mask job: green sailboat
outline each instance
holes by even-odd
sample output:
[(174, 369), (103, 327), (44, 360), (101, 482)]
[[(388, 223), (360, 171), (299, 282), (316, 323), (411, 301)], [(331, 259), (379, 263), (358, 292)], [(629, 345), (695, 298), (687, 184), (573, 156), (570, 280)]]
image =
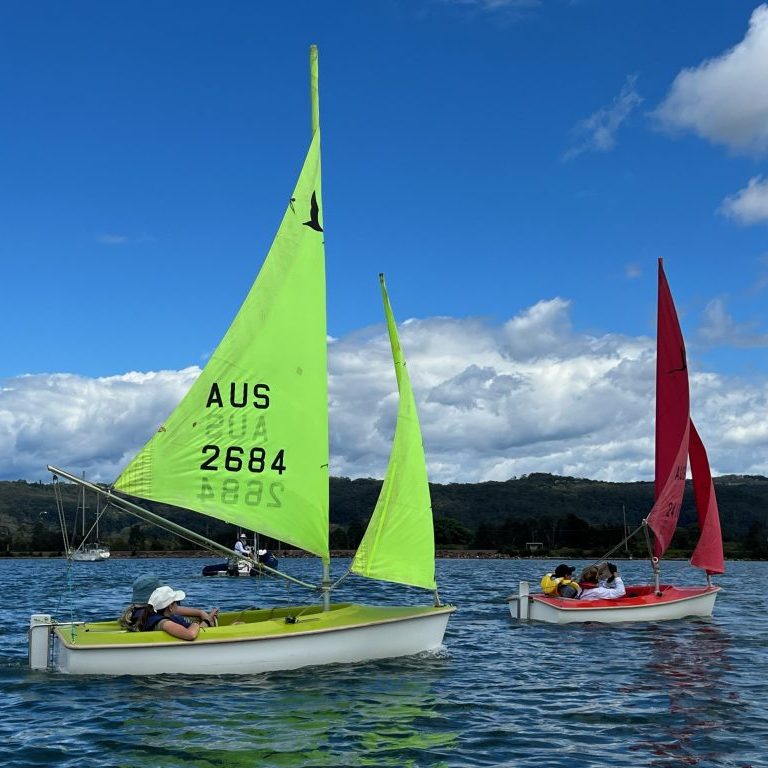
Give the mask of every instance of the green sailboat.
[[(323, 567), (320, 584), (311, 584), (274, 572), (322, 594), (320, 603), (221, 614), (218, 626), (207, 629), (191, 642), (176, 639), (162, 631), (126, 632), (114, 621), (82, 623), (60, 622), (48, 614), (34, 614), (30, 626), (30, 666), (81, 674), (233, 673), (256, 672), (411, 655), (440, 647), (453, 606), (441, 605), (436, 586), (432, 514), (424, 453), (416, 406), (383, 276), (380, 280), (399, 393), (399, 405), (394, 442), (381, 494), (350, 571), (364, 577), (419, 587), (433, 592), (432, 606), (377, 606), (331, 602), (331, 593), (344, 579), (331, 582), (329, 546), (328, 406), (325, 271), (318, 93), (317, 48), (310, 50), (312, 109), (312, 140), (298, 180), (264, 264), (237, 315), (195, 383), (170, 416), (107, 491), (85, 483), (108, 497), (110, 503), (212, 550), (232, 555), (232, 551), (143, 509), (128, 496), (176, 505), (280, 540), (318, 556)], [(54, 475), (82, 484), (84, 480), (51, 466)]]

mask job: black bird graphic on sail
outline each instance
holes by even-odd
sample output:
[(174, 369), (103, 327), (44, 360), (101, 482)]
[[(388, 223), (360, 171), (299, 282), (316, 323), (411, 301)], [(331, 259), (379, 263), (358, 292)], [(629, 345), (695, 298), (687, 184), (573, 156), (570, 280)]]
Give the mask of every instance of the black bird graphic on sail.
[(687, 371), (687, 363), (686, 352), (684, 346), (681, 346), (680, 350), (681, 356), (681, 367), (672, 369), (667, 372), (668, 373)]
[(311, 197), (310, 212), (310, 220), (303, 223), (303, 225), (307, 226), (318, 232), (324, 231), (319, 222), (319, 208), (315, 192), (313, 192)]

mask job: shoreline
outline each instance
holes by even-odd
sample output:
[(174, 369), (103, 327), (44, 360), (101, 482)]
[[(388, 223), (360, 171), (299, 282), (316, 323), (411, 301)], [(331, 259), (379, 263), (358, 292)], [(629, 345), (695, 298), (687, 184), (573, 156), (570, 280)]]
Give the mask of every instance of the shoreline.
[[(180, 550), (166, 551), (162, 550), (152, 551), (119, 551), (111, 551), (109, 560), (114, 559), (182, 558), (202, 558), (210, 560), (223, 560), (225, 556), (210, 553), (203, 550)], [(436, 559), (530, 559), (500, 553), (496, 550), (436, 550), (435, 555)], [(65, 559), (63, 551), (33, 551), (31, 552), (10, 552), (0, 553), (0, 560), (25, 559)], [(287, 549), (271, 550), (278, 559), (315, 558), (316, 555), (301, 550)], [(356, 550), (330, 550), (330, 558), (352, 558)]]
[[(435, 552), (435, 559), (534, 560), (545, 561), (596, 560), (593, 555), (581, 554), (532, 556), (509, 555), (495, 550), (479, 549), (465, 550), (439, 549)], [(123, 550), (111, 552), (110, 558), (101, 562), (112, 560), (172, 558), (194, 558), (220, 562), (225, 558), (203, 550), (145, 551), (133, 551)], [(34, 552), (0, 552), (0, 563), (4, 560), (34, 560), (65, 559), (63, 551), (38, 551)], [(271, 550), (278, 559), (316, 558), (315, 554), (293, 549)], [(352, 559), (356, 550), (331, 550), (330, 555), (331, 559)], [(614, 557), (613, 560), (625, 562), (646, 561), (646, 557)], [(690, 559), (684, 555), (677, 557), (664, 557), (668, 561), (685, 561)], [(85, 565), (94, 564), (86, 560)]]

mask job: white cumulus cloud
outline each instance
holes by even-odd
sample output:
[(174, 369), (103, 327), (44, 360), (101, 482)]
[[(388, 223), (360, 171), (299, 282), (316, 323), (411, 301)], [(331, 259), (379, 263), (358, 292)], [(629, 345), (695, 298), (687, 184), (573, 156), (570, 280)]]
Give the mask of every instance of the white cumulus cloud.
[(690, 131), (711, 142), (722, 144), (733, 150), (750, 153), (764, 153), (768, 148), (768, 89), (764, 86), (768, 79), (768, 5), (762, 4), (752, 14), (747, 32), (743, 40), (719, 56), (682, 71), (676, 77), (665, 99), (653, 114), (661, 126), (666, 129)]
[(727, 197), (720, 206), (720, 212), (742, 224), (748, 225), (757, 223), (768, 222), (768, 182), (760, 176), (749, 179), (748, 186), (732, 196)]
[(63, 469), (86, 473), (94, 481), (110, 481), (115, 479), (119, 471), (151, 435), (181, 398), (199, 373), (195, 367), (179, 371), (163, 371), (155, 373), (129, 373), (118, 376), (90, 378), (67, 374), (47, 374), (23, 376), (5, 381), (0, 393), (0, 479), (39, 479), (45, 477), (46, 464), (57, 464)]
[(737, 347), (763, 347), (768, 346), (768, 334), (758, 332), (758, 323), (736, 323), (728, 311), (724, 299), (718, 298), (709, 301), (704, 310), (704, 317), (703, 322), (698, 331), (699, 340), (709, 346), (722, 345)]
[[(499, 480), (532, 472), (548, 472), (614, 481), (651, 479), (653, 471), (655, 344), (651, 338), (575, 333), (569, 320), (569, 302), (560, 298), (540, 302), (500, 325), (481, 319), (430, 318), (407, 321), (400, 326), (400, 335), (417, 400), (431, 480), (442, 483)], [(66, 374), (23, 376), (0, 381), (0, 479), (47, 479), (46, 464), (53, 464), (96, 480), (111, 481), (167, 417), (200, 372), (194, 367), (179, 371), (134, 373), (96, 379)], [(397, 404), (396, 384), (386, 330), (380, 325), (333, 340), (329, 343), (331, 471), (335, 476), (383, 477), (391, 445)], [(768, 435), (764, 426), (768, 402), (768, 381), (729, 379), (703, 370), (691, 375), (692, 411), (716, 474), (733, 473), (768, 474)], [(748, 331), (734, 327), (722, 305), (712, 304), (708, 314), (711, 340)]]

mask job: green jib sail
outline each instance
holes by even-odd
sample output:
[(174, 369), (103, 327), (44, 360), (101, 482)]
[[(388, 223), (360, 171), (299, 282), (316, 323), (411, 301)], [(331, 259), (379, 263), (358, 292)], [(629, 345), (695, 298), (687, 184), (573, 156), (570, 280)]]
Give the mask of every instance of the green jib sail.
[(114, 487), (128, 494), (187, 508), (261, 533), (313, 553), (328, 561), (328, 419), (325, 266), (322, 221), (320, 133), (316, 128), (303, 168), (279, 229), (260, 272), (235, 319), (191, 389), (163, 425), (118, 478)]
[(399, 403), (394, 441), (386, 474), (373, 515), (351, 566), (351, 571), (367, 577), (431, 589), (435, 589), (434, 529), (425, 459), (417, 410), (406, 365), (400, 346), (396, 325), (388, 298), (384, 278), (380, 275), (381, 287), (399, 393)]

